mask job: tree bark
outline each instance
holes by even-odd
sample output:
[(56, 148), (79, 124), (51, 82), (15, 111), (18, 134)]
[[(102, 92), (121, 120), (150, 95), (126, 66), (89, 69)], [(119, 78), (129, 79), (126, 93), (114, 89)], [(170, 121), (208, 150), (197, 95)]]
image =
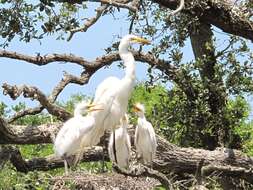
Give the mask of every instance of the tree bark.
[[(202, 167), (204, 175), (208, 175), (214, 171), (218, 171), (227, 177), (235, 177), (247, 180), (248, 182), (253, 183), (253, 158), (245, 155), (241, 151), (230, 149), (217, 149), (213, 151), (205, 150), (201, 149), (185, 148), (178, 147), (168, 142), (164, 139), (158, 136), (157, 135), (158, 143), (157, 156), (153, 164), (153, 169), (157, 170), (162, 173), (167, 174), (173, 172), (179, 175), (187, 173), (190, 174), (195, 174), (200, 162), (203, 162)], [(51, 143), (50, 135), (55, 134), (62, 124), (57, 124), (55, 125), (47, 125), (39, 126), (35, 132), (33, 127), (28, 127), (14, 128), (9, 133), (15, 133), (7, 137), (8, 141), (4, 142), (3, 138), (1, 138), (0, 144), (14, 143), (17, 144), (26, 144)], [(10, 154), (12, 154), (11, 158), (14, 165), (18, 171), (24, 172), (36, 170), (48, 170), (63, 166), (62, 160), (53, 156), (42, 158), (34, 158), (30, 160), (25, 160), (16, 152), (12, 150)], [(102, 159), (101, 150), (92, 150), (84, 153), (83, 161), (97, 161)], [(129, 132), (132, 138), (131, 140), (133, 145), (134, 129), (132, 126), (129, 130)], [(101, 141), (106, 140), (107, 144), (109, 135), (107, 133)], [(4, 128), (0, 128), (1, 134), (6, 134), (1, 131)], [(108, 161), (108, 156), (106, 152), (106, 158)], [(23, 135), (20, 136), (16, 134), (22, 134), (23, 131)]]
[[(224, 32), (243, 37), (243, 38), (251, 40), (253, 43), (253, 23), (250, 19), (245, 17), (243, 12), (240, 12), (239, 8), (233, 5), (233, 3), (229, 0), (223, 0), (219, 1), (213, 0), (205, 0), (197, 1), (185, 0), (185, 8), (181, 11), (193, 17), (197, 16), (200, 20), (200, 21), (204, 23), (213, 25), (219, 28), (224, 31)], [(170, 9), (176, 9), (179, 4), (179, 0), (155, 0), (153, 1), (161, 5)]]
[[(213, 43), (213, 33), (211, 29), (211, 25), (200, 22), (201, 23), (197, 23), (190, 28), (190, 38), (195, 58), (199, 63), (199, 69), (202, 82), (203, 86), (208, 89), (207, 100), (210, 110), (212, 114), (212, 118), (215, 118), (213, 122), (213, 129), (211, 134), (206, 134), (203, 136), (200, 131), (200, 136), (204, 145), (207, 145), (207, 148), (211, 150), (219, 146), (223, 146), (224, 147), (228, 140), (224, 138), (229, 135), (229, 128), (227, 125), (228, 123), (221, 113), (225, 112), (221, 110), (225, 109), (227, 96), (222, 79), (221, 74), (216, 71), (215, 67), (217, 64), (215, 53), (215, 49)], [(197, 122), (197, 127), (202, 126), (202, 130), (203, 130), (209, 127), (205, 126), (211, 121), (206, 122), (205, 119), (206, 116), (201, 116), (205, 118), (200, 118)]]

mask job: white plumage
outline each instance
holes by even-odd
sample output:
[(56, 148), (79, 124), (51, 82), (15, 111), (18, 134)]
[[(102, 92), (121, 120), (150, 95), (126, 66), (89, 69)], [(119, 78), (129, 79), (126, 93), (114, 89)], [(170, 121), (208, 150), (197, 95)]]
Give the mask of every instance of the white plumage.
[[(64, 123), (64, 124), (58, 133), (54, 142), (54, 147), (55, 155), (59, 157), (62, 157), (65, 161), (65, 169), (67, 174), (67, 166), (66, 159), (68, 156), (76, 154), (79, 150), (80, 149), (81, 141), (84, 136), (88, 136), (89, 133), (93, 127), (95, 123), (95, 118), (90, 115), (83, 116), (83, 114), (86, 114), (91, 111), (102, 110), (99, 108), (95, 108), (95, 105), (92, 105), (84, 101), (77, 105), (74, 111), (74, 117), (73, 117)], [(89, 144), (91, 140), (92, 139), (87, 139), (87, 143)]]
[(100, 112), (92, 113), (96, 121), (96, 126), (95, 130), (93, 134), (94, 140), (93, 144), (97, 144), (99, 142), (100, 138), (104, 133), (105, 130), (114, 130), (120, 123), (120, 118), (122, 118), (127, 111), (128, 101), (133, 89), (135, 82), (135, 62), (134, 58), (132, 54), (129, 50), (129, 46), (134, 43), (149, 44), (149, 42), (145, 39), (138, 37), (134, 35), (126, 35), (121, 41), (119, 47), (119, 54), (124, 63), (125, 67), (125, 75), (121, 80), (116, 77), (109, 77), (102, 82), (97, 88), (95, 95), (94, 102), (96, 104), (101, 104), (104, 110)]
[[(115, 144), (117, 159), (117, 165), (122, 168), (129, 168), (129, 162), (131, 150), (131, 145), (130, 138), (127, 132), (128, 122), (128, 118), (126, 114), (122, 119), (120, 126), (120, 127), (115, 130)], [(110, 137), (109, 142), (108, 150), (110, 159), (114, 162), (115, 162), (115, 157), (113, 149), (113, 142), (114, 144), (113, 136), (113, 132)]]
[(154, 160), (156, 152), (157, 144), (155, 132), (150, 122), (146, 120), (144, 113), (145, 113), (145, 109), (143, 105), (139, 103), (138, 103), (134, 105), (134, 111), (137, 113), (138, 117), (137, 125), (135, 133), (135, 142), (136, 150), (139, 156), (142, 157), (145, 164), (152, 164), (153, 159)]

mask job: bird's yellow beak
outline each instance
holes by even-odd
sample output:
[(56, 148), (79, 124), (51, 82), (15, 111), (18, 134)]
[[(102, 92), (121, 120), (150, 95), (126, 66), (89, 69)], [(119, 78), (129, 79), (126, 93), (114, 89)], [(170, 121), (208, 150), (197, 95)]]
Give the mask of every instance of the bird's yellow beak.
[(88, 112), (96, 111), (103, 110), (103, 107), (102, 109), (101, 104), (92, 104), (91, 102), (91, 104), (87, 106), (88, 110)]
[(135, 105), (133, 105), (133, 111), (135, 112), (137, 112), (142, 111)]
[(148, 45), (152, 43), (148, 40), (144, 38), (138, 37), (134, 37), (130, 40), (135, 43), (145, 44)]

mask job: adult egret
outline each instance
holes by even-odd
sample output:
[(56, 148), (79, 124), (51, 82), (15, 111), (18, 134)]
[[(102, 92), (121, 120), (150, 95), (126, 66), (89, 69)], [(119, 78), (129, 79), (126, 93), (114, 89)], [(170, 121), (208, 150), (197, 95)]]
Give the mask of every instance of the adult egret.
[(136, 150), (139, 156), (142, 157), (143, 160), (145, 164), (152, 164), (152, 162), (155, 157), (157, 145), (156, 137), (155, 132), (150, 122), (146, 120), (144, 113), (145, 113), (145, 109), (144, 105), (143, 105), (139, 103), (135, 104), (133, 108), (134, 112), (138, 115), (137, 128), (136, 126), (135, 137), (135, 142)]
[(83, 114), (85, 114), (99, 110), (102, 108), (98, 108), (95, 104), (91, 104), (87, 102), (83, 101), (82, 100), (75, 108), (74, 113), (74, 117), (73, 117), (64, 123), (64, 124), (58, 133), (55, 139), (54, 143), (54, 147), (55, 155), (64, 159), (65, 172), (68, 173), (67, 162), (67, 160), (66, 160), (68, 156), (76, 154), (80, 148), (82, 138), (91, 131), (92, 127), (93, 129), (95, 122), (95, 118), (90, 115), (83, 116)]
[[(129, 162), (131, 149), (131, 145), (130, 138), (127, 132), (128, 122), (128, 117), (126, 113), (125, 116), (122, 118), (121, 123), (119, 128), (115, 130), (115, 142), (117, 158), (117, 163), (119, 167), (124, 168), (128, 168), (129, 166)], [(114, 153), (113, 148), (114, 141), (113, 138), (113, 134), (111, 134), (109, 141), (108, 151), (110, 159), (114, 162), (116, 162)]]
[(126, 112), (129, 98), (134, 86), (135, 82), (135, 60), (133, 54), (129, 51), (129, 47), (133, 44), (137, 43), (142, 44), (150, 44), (149, 40), (130, 34), (123, 37), (120, 42), (119, 47), (119, 54), (124, 63), (125, 69), (125, 76), (121, 79), (114, 77), (109, 77), (102, 82), (97, 88), (95, 95), (94, 102), (96, 104), (102, 104), (104, 110), (100, 112), (96, 112), (92, 114), (96, 119), (96, 131), (94, 135), (94, 144), (98, 143), (105, 130), (109, 129), (110, 130), (115, 130), (120, 123), (120, 118), (122, 118)]

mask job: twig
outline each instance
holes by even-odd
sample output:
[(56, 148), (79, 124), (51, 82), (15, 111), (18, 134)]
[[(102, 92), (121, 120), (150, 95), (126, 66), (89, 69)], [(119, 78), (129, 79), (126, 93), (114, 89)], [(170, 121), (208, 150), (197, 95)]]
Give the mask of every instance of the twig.
[(170, 12), (168, 16), (171, 16), (176, 14), (181, 11), (184, 7), (184, 0), (180, 0), (180, 4), (178, 8), (175, 10), (171, 12)]
[(67, 37), (67, 41), (70, 41), (75, 33), (79, 32), (83, 31), (81, 32), (85, 32), (94, 24), (95, 24), (102, 15), (105, 10), (110, 6), (108, 5), (103, 5), (99, 7), (96, 10), (97, 14), (93, 17), (88, 19), (87, 20), (82, 27), (78, 28), (77, 28), (70, 30), (70, 34), (68, 38)]
[(136, 177), (142, 177), (144, 176), (154, 178), (160, 181), (163, 186), (167, 189), (170, 189), (172, 185), (171, 184), (171, 183), (165, 175), (160, 172), (156, 170), (154, 170), (143, 165), (141, 165), (141, 169), (137, 171), (135, 169), (130, 171), (125, 170), (120, 168), (116, 165), (113, 166), (113, 167), (117, 173), (119, 173), (127, 176)]
[(63, 78), (54, 88), (51, 94), (48, 99), (49, 99), (50, 102), (54, 102), (58, 96), (62, 91), (68, 84), (73, 83), (81, 85), (87, 84), (89, 80), (93, 73), (93, 72), (89, 71), (91, 72), (83, 72), (80, 77), (77, 77), (73, 75), (66, 73), (64, 73), (64, 77)]
[(20, 111), (15, 113), (15, 114), (6, 120), (8, 121), (6, 122), (11, 123), (20, 118), (26, 115), (34, 115), (40, 113), (41, 113), (44, 108), (44, 107), (40, 105), (41, 106), (33, 107), (35, 108), (30, 108), (23, 110)]

